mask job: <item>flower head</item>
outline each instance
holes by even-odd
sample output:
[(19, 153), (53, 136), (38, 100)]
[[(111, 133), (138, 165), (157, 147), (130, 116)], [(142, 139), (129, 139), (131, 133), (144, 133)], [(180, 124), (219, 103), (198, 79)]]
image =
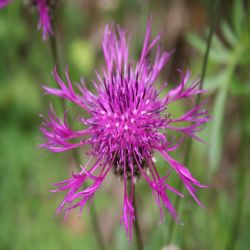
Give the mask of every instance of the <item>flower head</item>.
[[(166, 94), (161, 93), (166, 84), (164, 84), (160, 90), (155, 87), (155, 82), (172, 53), (162, 52), (159, 44), (160, 36), (156, 36), (153, 40), (150, 39), (151, 29), (151, 21), (149, 21), (141, 54), (138, 63), (129, 62), (128, 55), (128, 48), (125, 33), (122, 29), (107, 26), (104, 33), (103, 42), (103, 52), (106, 65), (101, 75), (97, 73), (97, 80), (93, 82), (96, 89), (96, 95), (88, 90), (83, 80), (77, 86), (78, 92), (74, 90), (67, 69), (66, 73), (67, 84), (61, 79), (56, 70), (52, 71), (59, 88), (44, 87), (46, 93), (68, 100), (85, 110), (90, 115), (86, 118), (80, 117), (79, 121), (82, 125), (82, 130), (75, 131), (68, 125), (66, 111), (61, 121), (52, 108), (51, 109), (41, 128), (46, 140), (41, 146), (53, 152), (61, 152), (85, 145), (90, 145), (90, 158), (87, 164), (81, 167), (81, 171), (70, 178), (56, 184), (55, 192), (66, 191), (66, 195), (57, 211), (64, 210), (68, 211), (79, 206), (80, 212), (87, 202), (91, 202), (95, 193), (100, 187), (108, 173), (112, 172), (122, 178), (124, 185), (123, 213), (121, 220), (125, 227), (128, 237), (132, 238), (132, 224), (135, 219), (133, 203), (133, 196), (135, 180), (140, 177), (145, 179), (151, 189), (157, 205), (160, 209), (161, 220), (163, 216), (162, 206), (166, 207), (174, 218), (178, 218), (176, 212), (169, 199), (167, 192), (171, 191), (180, 196), (184, 196), (168, 184), (167, 179), (170, 173), (166, 168), (166, 176), (160, 176), (153, 158), (154, 152), (159, 152), (169, 165), (172, 170), (180, 177), (186, 188), (200, 206), (201, 204), (196, 195), (196, 187), (204, 187), (193, 177), (188, 169), (170, 156), (170, 152), (176, 150), (181, 143), (182, 139), (177, 141), (168, 134), (169, 130), (175, 131), (187, 136), (200, 140), (196, 133), (209, 118), (206, 111), (202, 110), (202, 105), (196, 106), (178, 118), (174, 118), (168, 111), (168, 105), (176, 101), (189, 98), (203, 92), (199, 87), (198, 81), (188, 84), (189, 73), (180, 73), (181, 79), (177, 87)], [(155, 59), (150, 64), (149, 53), (156, 47)], [(87, 179), (92, 181), (89, 186), (83, 186)]]

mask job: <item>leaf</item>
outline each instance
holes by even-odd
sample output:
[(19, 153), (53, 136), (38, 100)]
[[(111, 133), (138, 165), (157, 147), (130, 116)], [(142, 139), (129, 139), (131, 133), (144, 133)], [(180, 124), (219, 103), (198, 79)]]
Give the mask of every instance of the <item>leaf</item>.
[(94, 66), (95, 54), (93, 45), (87, 40), (75, 40), (71, 43), (70, 48), (70, 58), (72, 62), (85, 76), (90, 74), (91, 73)]
[[(217, 37), (217, 40), (215, 40), (215, 47), (212, 40), (212, 46), (210, 50), (209, 59), (211, 61), (218, 63), (222, 63), (226, 64), (229, 60), (231, 54), (229, 50), (225, 49)], [(189, 43), (202, 54), (206, 53), (205, 52), (206, 46), (206, 42), (201, 38), (192, 33), (188, 33), (187, 36), (187, 42)]]
[(187, 34), (186, 38), (188, 43), (190, 43), (193, 47), (199, 51), (199, 52), (204, 53), (206, 48), (206, 42), (202, 39), (194, 34), (190, 33), (187, 33)]
[(210, 166), (213, 171), (217, 170), (220, 162), (221, 160), (222, 146), (222, 130), (226, 100), (227, 92), (227, 88), (227, 84), (221, 88), (218, 93), (215, 100), (215, 104), (213, 110), (212, 119), (212, 124), (211, 137), (210, 142), (211, 146), (209, 154), (209, 160)]
[(226, 50), (226, 49), (220, 38), (216, 35), (214, 35), (212, 39), (212, 43), (213, 49), (220, 51), (222, 50)]
[(229, 23), (224, 22), (223, 21), (221, 26), (223, 35), (229, 44), (233, 47), (234, 47), (238, 40), (237, 36), (236, 36), (231, 28), (228, 24)]
[(213, 48), (211, 48), (210, 53), (209, 60), (219, 64), (226, 64), (230, 61), (231, 55), (230, 51), (228, 50), (218, 50), (217, 48), (217, 50)]
[(223, 85), (224, 85), (228, 78), (228, 72), (229, 71), (225, 70), (216, 75), (206, 78), (204, 82), (204, 88), (209, 91), (214, 91), (221, 87)]
[(212, 46), (210, 52), (210, 59), (215, 62), (220, 63), (227, 64), (230, 59), (230, 58), (232, 55), (232, 53), (230, 49), (226, 48), (224, 44), (222, 42), (220, 38), (216, 35), (214, 35), (212, 39)]
[(242, 0), (236, 0), (234, 1), (233, 10), (233, 17), (232, 15), (233, 21), (233, 26), (236, 33), (237, 34), (239, 35), (241, 32), (244, 16), (244, 8)]
[(234, 76), (231, 77), (230, 90), (232, 93), (232, 94), (237, 95), (245, 95), (245, 96), (250, 94), (250, 86), (249, 82), (243, 82), (237, 79), (236, 76), (232, 75)]
[[(115, 243), (115, 248), (113, 249), (117, 249), (124, 250), (129, 249), (131, 244), (133, 244), (126, 238), (126, 234), (124, 228), (123, 230), (121, 226), (120, 225), (116, 232)], [(137, 236), (133, 235), (133, 241), (135, 241), (135, 237)]]
[(150, 240), (148, 240), (147, 244), (145, 246), (145, 250), (158, 249), (163, 249), (164, 245), (164, 238), (167, 234), (166, 225), (164, 224), (162, 225), (160, 225), (156, 226), (155, 230), (153, 230), (150, 236)]
[(242, 53), (238, 60), (238, 63), (240, 66), (244, 66), (249, 68), (250, 60), (249, 53), (250, 55), (250, 49), (246, 50), (245, 49), (244, 53)]

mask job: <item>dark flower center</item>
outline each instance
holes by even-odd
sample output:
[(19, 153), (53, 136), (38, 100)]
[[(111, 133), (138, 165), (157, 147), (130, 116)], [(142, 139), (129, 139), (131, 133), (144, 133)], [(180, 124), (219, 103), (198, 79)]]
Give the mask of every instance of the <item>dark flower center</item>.
[[(133, 172), (133, 177), (140, 178), (141, 174), (141, 172), (140, 168), (145, 170), (147, 166), (145, 159), (140, 160), (139, 165), (140, 163), (140, 167), (139, 167), (137, 162), (133, 156), (130, 157), (130, 159), (126, 158), (125, 160), (121, 160), (121, 158), (120, 156), (116, 156), (113, 165), (113, 173), (120, 178), (124, 178), (124, 169), (125, 171), (125, 179), (126, 177), (129, 181), (131, 178)], [(124, 163), (125, 161), (125, 165), (124, 167)]]

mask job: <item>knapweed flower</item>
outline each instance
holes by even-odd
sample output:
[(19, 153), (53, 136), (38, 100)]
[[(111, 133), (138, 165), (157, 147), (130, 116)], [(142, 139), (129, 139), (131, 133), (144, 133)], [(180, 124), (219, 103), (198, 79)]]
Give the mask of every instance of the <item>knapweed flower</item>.
[[(53, 34), (51, 22), (51, 13), (50, 9), (53, 8), (54, 2), (54, 0), (31, 0), (31, 4), (35, 6), (38, 12), (39, 16), (38, 30), (42, 30), (42, 34), (43, 40), (45, 40), (49, 37), (48, 36)], [(0, 8), (2, 8), (9, 4), (13, 0), (0, 0)]]
[[(170, 152), (176, 150), (186, 136), (190, 136), (196, 139), (200, 140), (196, 133), (209, 118), (206, 111), (202, 110), (202, 105), (196, 106), (177, 118), (168, 112), (168, 107), (171, 103), (194, 96), (203, 92), (199, 87), (199, 81), (188, 83), (189, 73), (180, 73), (181, 79), (177, 87), (165, 94), (161, 91), (166, 87), (164, 83), (160, 89), (156, 88), (155, 83), (160, 73), (172, 54), (161, 50), (159, 42), (160, 34), (151, 41), (151, 21), (148, 21), (145, 39), (139, 60), (136, 64), (128, 59), (128, 48), (125, 33), (122, 29), (107, 26), (104, 33), (103, 42), (103, 52), (106, 65), (93, 83), (96, 89), (96, 94), (89, 91), (83, 81), (76, 85), (77, 91), (73, 87), (67, 69), (66, 73), (66, 83), (61, 79), (56, 70), (52, 71), (59, 88), (44, 87), (46, 93), (60, 97), (72, 102), (87, 112), (88, 116), (79, 118), (82, 129), (77, 131), (72, 129), (68, 124), (66, 111), (62, 121), (51, 107), (47, 118), (45, 118), (41, 130), (46, 140), (41, 146), (53, 152), (62, 152), (86, 145), (90, 145), (88, 154), (89, 160), (85, 166), (81, 166), (81, 171), (72, 174), (71, 178), (55, 184), (54, 192), (66, 191), (66, 196), (58, 208), (57, 213), (63, 210), (67, 212), (74, 208), (79, 207), (81, 212), (86, 203), (91, 201), (107, 175), (112, 172), (123, 180), (124, 188), (123, 213), (121, 220), (125, 227), (127, 235), (131, 240), (132, 234), (132, 224), (135, 219), (133, 203), (133, 196), (135, 180), (143, 177), (151, 189), (162, 218), (163, 214), (163, 205), (167, 208), (172, 216), (177, 219), (177, 214), (168, 197), (167, 191), (171, 191), (180, 196), (184, 196), (166, 182), (170, 172), (166, 168), (166, 176), (160, 176), (153, 156), (155, 152), (159, 152), (171, 168), (182, 180), (186, 188), (200, 206), (201, 204), (195, 195), (196, 187), (205, 187), (194, 178), (186, 167), (171, 157)], [(177, 139), (168, 133), (172, 131), (179, 132), (184, 135)], [(149, 54), (156, 48), (155, 57), (152, 64), (149, 59)], [(91, 180), (91, 184), (85, 186), (87, 180)]]

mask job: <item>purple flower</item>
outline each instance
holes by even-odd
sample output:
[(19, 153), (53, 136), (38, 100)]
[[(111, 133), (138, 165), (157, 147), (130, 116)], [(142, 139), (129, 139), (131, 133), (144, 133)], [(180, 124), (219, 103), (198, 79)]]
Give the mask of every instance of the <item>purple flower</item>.
[[(42, 29), (42, 32), (43, 40), (45, 40), (47, 39), (49, 35), (53, 35), (53, 33), (51, 24), (50, 5), (50, 1), (52, 0), (32, 0), (32, 4), (34, 4), (39, 14), (39, 17), (38, 30)], [(2, 8), (4, 7), (12, 1), (13, 0), (0, 0), (0, 8)]]
[[(68, 124), (66, 111), (63, 120), (59, 118), (51, 107), (47, 118), (45, 118), (41, 130), (46, 140), (40, 146), (48, 149), (53, 152), (61, 152), (85, 145), (89, 145), (91, 149), (88, 153), (89, 160), (79, 173), (73, 173), (71, 178), (55, 184), (56, 188), (53, 192), (66, 191), (66, 196), (57, 210), (58, 213), (63, 210), (67, 212), (74, 208), (79, 207), (81, 212), (87, 202), (91, 203), (94, 196), (107, 175), (111, 171), (123, 180), (124, 189), (123, 213), (121, 220), (125, 227), (127, 236), (132, 239), (132, 224), (135, 219), (133, 203), (133, 196), (135, 180), (141, 177), (147, 182), (151, 189), (157, 205), (160, 209), (161, 221), (163, 217), (163, 205), (167, 208), (172, 216), (177, 219), (177, 214), (169, 199), (167, 192), (171, 191), (182, 197), (184, 196), (167, 183), (170, 172), (167, 168), (165, 176), (159, 176), (153, 155), (157, 151), (164, 158), (172, 170), (180, 177), (188, 191), (200, 206), (202, 206), (196, 195), (196, 187), (206, 187), (193, 177), (188, 169), (170, 156), (170, 152), (177, 149), (185, 136), (190, 136), (196, 139), (201, 140), (196, 134), (200, 129), (201, 125), (207, 122), (209, 118), (206, 111), (202, 110), (203, 103), (188, 111), (180, 117), (174, 118), (168, 111), (168, 105), (182, 99), (188, 99), (205, 91), (199, 89), (199, 80), (188, 84), (189, 72), (185, 73), (180, 72), (180, 82), (176, 88), (165, 94), (161, 91), (168, 85), (164, 83), (160, 89), (155, 88), (155, 83), (160, 73), (170, 57), (172, 53), (162, 52), (159, 44), (160, 36), (156, 36), (153, 40), (150, 39), (151, 29), (151, 19), (148, 23), (144, 43), (138, 63), (129, 62), (128, 55), (128, 47), (125, 36), (125, 32), (120, 28), (106, 27), (103, 39), (103, 52), (106, 65), (101, 74), (97, 74), (97, 80), (92, 82), (96, 89), (96, 95), (88, 90), (83, 80), (77, 85), (77, 93), (73, 88), (67, 69), (66, 72), (66, 84), (60, 77), (55, 69), (53, 73), (54, 78), (58, 85), (59, 89), (44, 87), (46, 93), (71, 101), (88, 113), (88, 117), (78, 117), (83, 130), (74, 131)], [(153, 48), (157, 48), (154, 61), (150, 64), (149, 55)], [(169, 131), (178, 132), (182, 135), (178, 140)], [(87, 187), (82, 185), (88, 180), (92, 181)]]

